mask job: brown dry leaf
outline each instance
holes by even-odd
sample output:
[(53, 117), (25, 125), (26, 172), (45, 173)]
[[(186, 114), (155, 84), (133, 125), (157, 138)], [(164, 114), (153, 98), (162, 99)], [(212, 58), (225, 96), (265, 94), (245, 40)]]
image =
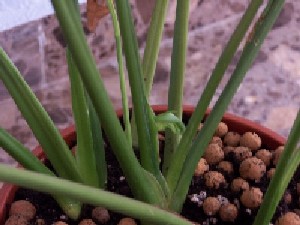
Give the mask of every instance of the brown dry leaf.
[(94, 32), (98, 24), (99, 20), (108, 14), (109, 14), (109, 10), (105, 2), (107, 2), (104, 0), (87, 0), (87, 26), (89, 30), (89, 31)]

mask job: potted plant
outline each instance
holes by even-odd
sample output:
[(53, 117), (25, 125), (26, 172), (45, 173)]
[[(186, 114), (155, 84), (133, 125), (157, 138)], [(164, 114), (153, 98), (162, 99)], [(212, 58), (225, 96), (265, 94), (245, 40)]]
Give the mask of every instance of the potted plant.
[[(53, 5), (67, 44), (66, 55), (68, 63), (72, 96), (72, 104), (76, 129), (76, 152), (74, 156), (47, 114), (4, 51), (0, 49), (0, 78), (10, 93), (39, 142), (54, 170), (45, 166), (15, 139), (0, 128), (0, 145), (28, 170), (23, 170), (0, 165), (0, 180), (51, 194), (68, 216), (75, 219), (79, 216), (83, 203), (102, 206), (141, 220), (142, 224), (189, 224), (193, 223), (177, 215), (182, 209), (196, 166), (213, 136), (224, 114), (229, 103), (258, 52), (262, 43), (281, 10), (285, 0), (269, 1), (258, 19), (254, 19), (263, 1), (252, 0), (223, 52), (197, 105), (187, 121), (183, 123), (182, 97), (188, 29), (189, 1), (177, 1), (177, 6), (170, 81), (168, 107), (166, 112), (155, 114), (148, 103), (168, 1), (157, 1), (153, 13), (143, 60), (140, 60), (130, 7), (128, 0), (115, 0), (116, 12), (112, 0), (106, 2), (112, 18), (116, 40), (123, 108), (123, 120), (121, 124), (112, 106), (89, 48), (85, 40), (76, 1), (66, 1), (52, 0)], [(300, 113), (296, 121), (261, 206), (253, 224), (268, 224), (299, 162), (299, 152), (298, 145), (300, 124)], [(105, 191), (107, 176), (105, 149), (107, 145), (111, 148), (126, 178), (134, 199), (121, 196)], [(247, 37), (243, 52), (232, 75), (215, 106), (208, 115), (198, 133), (198, 127), (203, 119), (209, 103), (226, 69), (252, 22), (254, 26)], [(122, 50), (124, 50), (133, 103), (132, 120), (130, 118), (124, 81)], [(164, 147), (159, 148), (159, 134), (162, 130), (165, 135)], [(133, 151), (133, 146), (137, 147), (137, 152)]]

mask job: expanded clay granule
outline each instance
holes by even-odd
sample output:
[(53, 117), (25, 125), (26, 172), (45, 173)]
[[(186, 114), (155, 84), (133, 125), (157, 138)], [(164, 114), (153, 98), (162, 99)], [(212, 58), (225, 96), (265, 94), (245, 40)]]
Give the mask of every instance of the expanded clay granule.
[(84, 219), (77, 225), (96, 225), (96, 223), (92, 221), (94, 220), (91, 219)]
[(234, 171), (232, 163), (228, 161), (222, 161), (218, 164), (217, 168), (223, 171), (228, 174), (232, 174)]
[(219, 188), (221, 184), (225, 184), (226, 181), (225, 180), (224, 176), (220, 173), (216, 171), (210, 171), (208, 172), (204, 175), (205, 183), (207, 187), (212, 188), (218, 189)]
[(194, 173), (196, 177), (197, 176), (201, 176), (202, 175), (209, 170), (209, 166), (207, 162), (204, 158), (201, 158), (198, 163)]
[(218, 163), (224, 159), (224, 153), (222, 149), (218, 144), (214, 143), (210, 144), (209, 144), (205, 151), (204, 156), (203, 156), (206, 160), (209, 165), (213, 165)]
[(240, 170), (239, 168), (240, 175), (242, 178), (256, 181), (260, 181), (260, 180), (266, 172), (266, 167), (263, 161), (262, 160), (255, 157), (251, 157), (244, 160), (240, 165)]
[(28, 220), (30, 220), (34, 218), (36, 214), (36, 209), (34, 205), (28, 201), (24, 200), (20, 200), (13, 202), (10, 209), (9, 214), (10, 216), (14, 215), (19, 216), (21, 216)]
[(224, 139), (224, 144), (228, 146), (237, 147), (239, 144), (241, 135), (236, 132), (229, 131), (225, 136)]
[(233, 180), (231, 184), (231, 190), (234, 192), (238, 192), (246, 190), (250, 189), (249, 188), (249, 183), (245, 180), (241, 178), (237, 178)]
[(269, 151), (265, 149), (261, 149), (259, 150), (258, 150), (256, 154), (255, 155), (255, 156), (263, 161), (266, 166), (269, 166), (271, 162), (272, 157), (272, 153)]
[(209, 197), (205, 199), (203, 203), (203, 211), (204, 211), (206, 215), (211, 216), (216, 214), (220, 208), (221, 205), (218, 199), (219, 198), (213, 197)]
[(253, 187), (249, 189), (244, 191), (240, 198), (242, 204), (246, 207), (251, 209), (259, 207), (261, 205), (263, 198), (263, 194), (259, 188), (255, 188)]
[(222, 221), (227, 222), (234, 222), (238, 214), (238, 210), (236, 206), (233, 204), (229, 203), (220, 207), (219, 214), (222, 220)]
[(275, 225), (300, 225), (300, 218), (297, 214), (292, 212), (289, 212), (287, 213), (282, 216), (276, 221)]
[(228, 131), (228, 127), (224, 122), (220, 122), (217, 127), (216, 131), (215, 132), (215, 136), (222, 137), (224, 137)]
[(252, 156), (252, 152), (251, 151), (248, 147), (240, 146), (238, 147), (236, 147), (234, 151), (234, 155), (236, 160), (240, 162), (241, 162), (247, 158), (251, 157)]
[(243, 134), (240, 140), (240, 145), (243, 146), (247, 147), (253, 151), (259, 149), (261, 146), (261, 138), (255, 133), (251, 132), (247, 132)]

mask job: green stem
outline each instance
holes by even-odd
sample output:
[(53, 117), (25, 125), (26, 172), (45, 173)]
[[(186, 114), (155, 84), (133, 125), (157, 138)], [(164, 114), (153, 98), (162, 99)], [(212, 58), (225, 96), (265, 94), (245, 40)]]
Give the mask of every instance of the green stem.
[(227, 107), (243, 79), (247, 71), (252, 64), (268, 32), (272, 27), (280, 11), (277, 6), (268, 11), (271, 13), (267, 15), (264, 12), (255, 25), (252, 36), (248, 39), (236, 68), (212, 111), (196, 138), (185, 161), (181, 174), (174, 193), (171, 208), (177, 211), (181, 209), (184, 200), (187, 193), (190, 182), (194, 173), (194, 170), (200, 158), (203, 154), (206, 147), (210, 141), (215, 131), (215, 128), (220, 121)]
[(4, 129), (0, 128), (0, 147), (1, 147), (12, 157), (25, 168), (42, 173), (49, 174), (50, 174), (50, 170), (45, 166), (33, 155), (29, 149), (28, 149), (23, 145), (16, 139), (4, 130)]
[(61, 176), (65, 178), (80, 182), (82, 180), (77, 168), (74, 158), (68, 148), (62, 137), (47, 113), (38, 100), (17, 69), (13, 64), (5, 53), (1, 47), (0, 49), (0, 78), (3, 82), (25, 119), (42, 147), (57, 173)]
[(124, 50), (132, 96), (134, 114), (137, 127), (139, 147), (140, 147), (140, 153), (141, 163), (144, 168), (155, 176), (159, 180), (163, 180), (159, 169), (158, 146), (157, 133), (153, 116), (152, 111), (147, 101), (144, 88), (144, 84), (142, 71), (138, 49), (137, 40), (134, 29), (133, 20), (131, 14), (130, 6), (128, 0), (116, 0), (117, 12), (119, 17), (120, 27), (123, 43)]
[(220, 82), (223, 77), (226, 70), (239, 46), (240, 43), (245, 35), (259, 8), (262, 3), (262, 0), (252, 0), (249, 5), (241, 20), (233, 33), (229, 41), (223, 51), (218, 61), (206, 86), (198, 102), (194, 112), (190, 119), (185, 131), (183, 134), (179, 144), (176, 149), (175, 153), (169, 161), (177, 163), (170, 163), (168, 172), (166, 176), (167, 182), (170, 188), (171, 193), (175, 189), (185, 160), (190, 148), (192, 141), (196, 134), (198, 127), (204, 116), (206, 110)]
[(94, 106), (102, 126), (107, 136), (113, 150), (127, 179), (129, 185), (136, 198), (153, 203), (161, 202), (161, 196), (153, 190), (153, 186), (159, 185), (148, 179), (146, 174), (142, 169), (129, 144), (126, 136), (114, 110), (113, 106), (109, 98), (91, 52), (85, 39), (81, 23), (77, 15), (77, 9), (68, 2), (70, 1), (51, 0), (54, 8), (65, 38), (74, 61), (80, 73), (81, 78)]
[[(176, 116), (181, 120), (182, 118), (182, 107), (183, 91), (185, 72), (188, 31), (189, 7), (190, 1), (185, 1), (177, 0), (176, 18), (174, 30), (173, 50), (171, 60), (171, 67), (170, 82), (168, 96), (168, 111), (172, 112)], [(166, 134), (164, 154), (163, 173), (166, 174), (170, 165), (170, 160), (175, 151), (180, 139), (180, 135), (174, 134), (171, 130), (167, 129)]]
[[(53, 172), (50, 170), (30, 152), (30, 150), (26, 148), (17, 140), (0, 127), (0, 146), (11, 156), (26, 169), (48, 175), (55, 176)], [(77, 201), (72, 200), (62, 196), (54, 195), (53, 197), (68, 216), (73, 219), (77, 219), (79, 217), (81, 210), (81, 204)]]
[(290, 181), (299, 165), (300, 161), (300, 148), (296, 148), (298, 142), (300, 137), (300, 110), (299, 110), (297, 118), (294, 123), (293, 127), (286, 145), (282, 155), (276, 168), (275, 173), (271, 181), (267, 191), (264, 197), (263, 202), (254, 221), (254, 225), (268, 225), (273, 216), (277, 206), (283, 195)]
[[(104, 142), (103, 138), (101, 125), (94, 107), (92, 103), (90, 98), (85, 89), (85, 99), (88, 105), (89, 119), (92, 137), (93, 150), (94, 158), (94, 163), (96, 166), (96, 172), (98, 180), (99, 186), (101, 188), (105, 188), (105, 186), (107, 179), (107, 166), (105, 158), (105, 153)], [(74, 2), (75, 6), (76, 6), (78, 19), (81, 20), (80, 10), (78, 2), (78, 0), (74, 0)]]
[(107, 165), (105, 157), (105, 150), (103, 136), (102, 131), (101, 124), (97, 116), (97, 114), (88, 94), (86, 97), (88, 104), (90, 115), (90, 125), (92, 133), (93, 143), (93, 147), (95, 158), (96, 169), (98, 177), (99, 187), (103, 189), (105, 188), (105, 185), (107, 181)]
[(163, 0), (159, 1), (156, 1), (154, 10), (153, 11), (147, 37), (146, 44), (144, 52), (142, 67), (145, 81), (145, 86), (147, 99), (149, 98), (153, 82), (153, 78), (155, 74), (156, 62), (157, 62), (160, 46), (164, 25), (164, 23), (168, 7), (169, 0)]
[(119, 67), (119, 71), (120, 87), (122, 96), (123, 114), (123, 119), (125, 127), (125, 132), (130, 146), (132, 146), (131, 126), (130, 122), (129, 113), (128, 100), (126, 88), (125, 77), (124, 71), (123, 60), (122, 46), (120, 32), (119, 24), (113, 1), (111, 0), (107, 0), (107, 4), (111, 15), (113, 24), (115, 37), (116, 41), (117, 57)]
[[(277, 167), (274, 176), (271, 180), (269, 187), (265, 195), (264, 200), (256, 217), (253, 225), (264, 225), (268, 224), (271, 219), (280, 200), (289, 182), (298, 166), (300, 162), (300, 148), (296, 149), (298, 143), (300, 138), (300, 110), (299, 110), (284, 150)], [(272, 27), (275, 21), (283, 7), (285, 2), (284, 0), (279, 0), (277, 1), (272, 1), (267, 5), (266, 9), (263, 14), (262, 20), (267, 21), (264, 23), (268, 23), (268, 27)], [(260, 28), (264, 24), (260, 24)]]
[[(166, 14), (168, 8), (168, 4), (169, 0), (164, 0), (160, 1), (156, 1), (154, 10), (152, 14), (151, 21), (148, 32), (144, 53), (142, 65), (143, 72), (145, 84), (145, 88), (147, 100), (149, 101), (149, 97), (151, 92), (156, 65), (157, 59), (158, 57), (160, 44), (163, 31)], [(133, 114), (131, 123), (132, 129), (132, 140), (133, 146), (138, 147), (138, 136), (135, 119)]]
[(77, 165), (85, 184), (90, 185), (95, 187), (99, 187), (97, 171), (96, 170), (96, 161), (94, 153), (93, 144), (93, 140), (91, 131), (90, 120), (90, 113), (88, 110), (88, 104), (86, 100), (86, 95), (83, 84), (81, 80), (79, 72), (76, 66), (68, 49), (67, 48), (66, 54), (68, 65), (70, 82), (71, 86), (72, 104), (72, 108), (75, 122), (77, 138), (77, 142), (76, 155)]
[(157, 224), (184, 225), (191, 225), (194, 224), (182, 218), (177, 215), (163, 210), (157, 207), (132, 199), (105, 191), (65, 180), (18, 169), (3, 165), (0, 165), (0, 180), (6, 182), (12, 183), (36, 190), (53, 194), (68, 196), (86, 204), (99, 205), (108, 209), (114, 211), (139, 219)]

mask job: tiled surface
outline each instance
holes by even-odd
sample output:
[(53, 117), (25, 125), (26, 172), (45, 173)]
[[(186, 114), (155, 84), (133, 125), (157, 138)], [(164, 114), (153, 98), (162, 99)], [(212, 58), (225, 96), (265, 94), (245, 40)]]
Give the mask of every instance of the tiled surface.
[[(265, 42), (259, 55), (229, 107), (228, 111), (255, 121), (287, 136), (300, 104), (300, 69), (298, 61), (300, 56), (300, 1), (288, 0), (283, 12)], [(57, 125), (62, 128), (73, 122), (72, 117), (69, 87), (62, 34), (57, 26), (57, 20), (51, 16), (34, 22), (0, 33), (0, 44), (8, 53), (37, 95)], [(199, 0), (191, 0), (190, 30), (188, 47), (184, 99), (185, 104), (195, 104), (207, 81), (217, 59), (247, 5), (248, 0), (225, 0), (221, 1)], [(95, 33), (86, 35), (109, 93), (116, 108), (121, 107), (121, 100), (119, 89), (113, 32), (109, 16), (101, 21)], [(172, 43), (171, 37), (175, 11), (174, 0), (171, 0), (164, 36), (161, 46), (161, 50), (151, 100), (151, 104), (163, 104), (167, 102), (167, 91)], [(30, 148), (37, 144), (32, 134), (2, 84), (0, 84), (0, 126), (6, 129)], [(133, 5), (133, 9), (140, 48), (142, 54), (145, 43), (147, 24), (149, 20), (149, 11), (153, 6), (153, 0), (145, 4), (139, 4)], [(0, 162), (12, 163), (11, 159), (0, 151)], [(226, 78), (222, 83), (213, 101), (212, 106), (225, 84)], [(235, 69), (232, 64), (226, 73), (228, 74)], [(85, 24), (85, 14), (82, 8), (83, 22)]]

